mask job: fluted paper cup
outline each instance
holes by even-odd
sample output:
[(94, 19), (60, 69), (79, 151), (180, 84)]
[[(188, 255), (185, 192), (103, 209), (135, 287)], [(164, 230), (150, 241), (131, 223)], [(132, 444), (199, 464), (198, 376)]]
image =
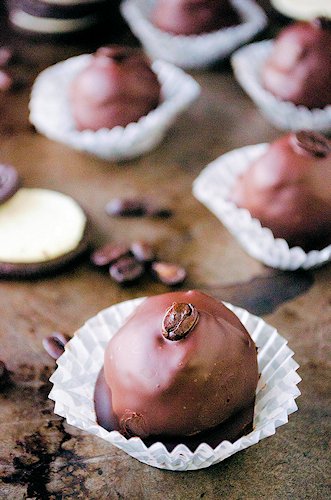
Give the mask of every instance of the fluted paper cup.
[(271, 53), (274, 42), (270, 40), (250, 44), (240, 49), (232, 56), (231, 61), (235, 76), (238, 81), (266, 118), (277, 128), (296, 131), (304, 129), (327, 133), (331, 131), (331, 104), (322, 109), (310, 109), (302, 105), (298, 106), (290, 102), (281, 100), (265, 89), (262, 84), (261, 73), (263, 67), (267, 59)]
[(121, 5), (121, 11), (133, 32), (142, 43), (145, 49), (152, 58), (165, 60), (186, 69), (203, 68), (217, 61), (228, 57), (236, 48), (252, 39), (255, 35), (267, 26), (267, 18), (263, 10), (252, 0), (230, 0), (234, 7), (238, 12), (242, 20), (240, 24), (204, 34), (187, 36), (181, 35), (174, 35), (160, 30), (151, 23), (150, 16), (155, 0), (125, 0)]
[(297, 410), (295, 400), (300, 394), (297, 385), (301, 380), (296, 371), (299, 365), (293, 360), (293, 352), (287, 345), (287, 341), (272, 327), (259, 318), (238, 307), (226, 304), (238, 317), (247, 329), (258, 347), (258, 363), (260, 375), (256, 396), (254, 423), (254, 431), (232, 443), (223, 440), (215, 449), (202, 442), (193, 453), (185, 444), (178, 444), (170, 453), (161, 441), (147, 447), (138, 436), (127, 439), (117, 431), (109, 432), (97, 424), (94, 406), (94, 391), (97, 378), (104, 362), (104, 351), (109, 341), (130, 315), (145, 298), (139, 298), (111, 306), (86, 322), (75, 334), (71, 340), (65, 347), (65, 352), (57, 361), (58, 367), (50, 379), (54, 386), (49, 396), (55, 403), (55, 413), (66, 418), (68, 423), (103, 439), (124, 451), (141, 462), (158, 468), (176, 471), (197, 470), (213, 465), (275, 433), (277, 427), (287, 423), (289, 415)]
[(267, 150), (268, 144), (259, 144), (236, 149), (223, 155), (211, 163), (205, 168), (194, 182), (193, 191), (195, 197), (213, 212), (216, 216), (227, 228), (249, 254), (269, 266), (283, 270), (296, 270), (300, 268), (307, 269), (320, 266), (331, 260), (331, 244), (321, 250), (313, 250), (306, 252), (299, 246), (290, 248), (285, 239), (274, 237), (270, 228), (262, 227), (260, 221), (252, 217), (247, 209), (237, 207), (229, 198), (237, 178), (242, 173)]
[(85, 54), (59, 63), (44, 70), (37, 78), (33, 86), (30, 103), (30, 120), (37, 130), (50, 139), (61, 142), (75, 149), (89, 153), (106, 160), (119, 161), (136, 157), (153, 149), (160, 143), (168, 129), (176, 119), (178, 115), (188, 108), (200, 93), (200, 87), (196, 81), (180, 69), (163, 61), (154, 61), (152, 68), (160, 81), (162, 100), (158, 107), (134, 123), (130, 123), (126, 127), (118, 126), (111, 129), (103, 128), (97, 131), (88, 130), (80, 131), (76, 130), (70, 107), (68, 92), (69, 86), (74, 77), (88, 64), (92, 56)]

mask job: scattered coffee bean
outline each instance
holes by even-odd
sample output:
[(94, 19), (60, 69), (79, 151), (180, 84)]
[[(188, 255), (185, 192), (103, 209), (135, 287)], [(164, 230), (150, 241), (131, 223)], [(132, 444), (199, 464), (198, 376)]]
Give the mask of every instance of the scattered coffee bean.
[(132, 282), (136, 280), (141, 277), (144, 273), (144, 266), (133, 257), (129, 256), (121, 258), (111, 265), (109, 271), (111, 276), (117, 283), (124, 284)]
[(312, 131), (303, 130), (294, 134), (293, 138), (295, 147), (304, 152), (316, 157), (321, 158), (325, 158), (331, 154), (331, 142), (322, 134), (317, 133)]
[(13, 86), (13, 80), (11, 76), (5, 71), (4, 70), (0, 70), (0, 91), (1, 91), (5, 92), (10, 90)]
[(143, 200), (136, 198), (116, 198), (109, 202), (106, 206), (106, 214), (113, 216), (142, 216), (146, 214), (145, 206)]
[(149, 199), (137, 198), (115, 198), (109, 202), (106, 206), (106, 214), (113, 216), (127, 216), (140, 217), (144, 216), (161, 217), (163, 218), (172, 216), (172, 213), (170, 209), (156, 205), (156, 203)]
[(132, 253), (136, 259), (140, 262), (142, 262), (146, 263), (151, 262), (155, 259), (155, 255), (154, 250), (151, 244), (145, 241), (135, 241), (137, 242), (133, 242), (130, 248)]
[(63, 353), (65, 349), (65, 346), (70, 339), (70, 337), (62, 333), (58, 332), (54, 332), (52, 335), (43, 339), (43, 346), (46, 351), (53, 359), (57, 360)]
[(109, 265), (116, 261), (120, 258), (123, 257), (129, 253), (129, 249), (127, 245), (119, 243), (120, 244), (113, 243), (109, 243), (93, 252), (90, 258), (91, 261), (95, 266), (100, 267)]
[(146, 204), (146, 215), (148, 216), (162, 218), (168, 218), (172, 216), (172, 212), (169, 208), (157, 206), (152, 203), (148, 203), (150, 204)]
[(4, 362), (0, 360), (0, 388), (4, 387), (8, 384), (9, 380), (9, 373)]
[(13, 57), (13, 53), (12, 50), (7, 47), (0, 47), (0, 67), (6, 66), (10, 62)]
[(175, 264), (164, 262), (153, 262), (151, 268), (152, 272), (157, 279), (164, 284), (171, 286), (175, 286), (180, 284), (184, 281), (186, 277), (186, 273), (185, 269), (181, 266)]

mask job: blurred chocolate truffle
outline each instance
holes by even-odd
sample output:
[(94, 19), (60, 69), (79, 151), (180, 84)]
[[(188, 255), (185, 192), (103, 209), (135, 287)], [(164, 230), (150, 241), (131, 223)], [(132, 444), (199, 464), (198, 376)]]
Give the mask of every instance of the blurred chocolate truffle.
[(158, 0), (152, 12), (151, 19), (152, 23), (158, 28), (164, 31), (178, 35), (194, 35), (211, 32), (223, 28), (239, 24), (240, 20), (239, 16), (229, 0)]
[[(154, 436), (170, 437), (179, 436), (193, 436), (236, 418), (236, 414), (241, 414), (236, 427), (236, 437), (251, 430), (254, 410), (255, 394), (258, 378), (257, 358), (255, 344), (241, 322), (229, 309), (211, 297), (197, 291), (169, 293), (148, 298), (138, 307), (109, 343), (105, 353), (104, 371), (106, 383), (110, 389), (115, 427), (127, 437), (136, 436), (143, 438)], [(241, 418), (244, 410), (245, 418)]]
[(323, 108), (331, 103), (331, 21), (322, 18), (309, 22), (298, 22), (284, 29), (275, 40), (272, 52), (266, 62), (262, 71), (262, 82), (264, 87), (274, 95), (282, 100), (287, 101), (310, 108)]
[(102, 128), (112, 128), (116, 126), (125, 126), (132, 122), (136, 122), (142, 117), (146, 115), (160, 103), (160, 86), (156, 74), (152, 71), (149, 61), (145, 55), (138, 49), (121, 46), (101, 47), (92, 57), (88, 65), (76, 77), (71, 84), (69, 91), (69, 96), (72, 113), (77, 129), (82, 130), (88, 129), (96, 131)]
[(301, 131), (296, 133), (290, 133), (277, 140), (269, 146), (266, 152), (251, 165), (237, 181), (232, 194), (231, 198), (237, 206), (248, 209), (252, 216), (260, 220), (262, 226), (270, 228), (274, 236), (286, 239), (290, 246), (298, 245), (308, 250), (321, 248), (331, 242), (331, 142), (323, 135), (308, 131)]

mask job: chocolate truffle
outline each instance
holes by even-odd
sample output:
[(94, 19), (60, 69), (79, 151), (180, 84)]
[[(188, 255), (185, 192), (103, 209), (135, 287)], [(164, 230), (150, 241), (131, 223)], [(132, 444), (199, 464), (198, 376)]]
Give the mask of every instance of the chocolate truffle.
[(267, 60), (263, 68), (261, 77), (263, 86), (274, 95), (284, 101), (289, 101), (297, 105), (301, 105), (311, 108), (323, 108), (331, 103), (331, 20), (317, 19), (312, 22), (298, 22), (284, 29), (276, 39), (270, 56)]
[(78, 130), (90, 129), (95, 131), (102, 128), (112, 128), (116, 126), (125, 126), (132, 122), (138, 121), (141, 117), (146, 115), (160, 103), (160, 85), (156, 75), (152, 70), (146, 56), (138, 49), (119, 46), (101, 47), (92, 57), (86, 68), (76, 76), (70, 87), (70, 101), (72, 113)]
[(331, 142), (321, 134), (305, 131), (290, 133), (277, 140), (269, 146), (266, 152), (251, 165), (237, 181), (232, 194), (231, 198), (237, 206), (248, 209), (253, 217), (259, 219), (262, 226), (270, 228), (274, 236), (286, 239), (290, 246), (300, 246), (305, 249), (317, 249), (331, 243)]
[(241, 21), (236, 11), (228, 0), (159, 0), (152, 11), (151, 18), (152, 23), (158, 28), (164, 31), (178, 35), (194, 35), (210, 32), (237, 24)]
[(209, 296), (197, 291), (169, 293), (148, 298), (139, 306), (108, 344), (105, 354), (104, 372), (107, 385), (110, 389), (115, 427), (128, 437), (132, 436), (149, 437), (194, 436), (231, 419), (244, 410), (249, 409), (248, 421), (241, 421), (241, 428), (237, 430), (237, 436), (250, 426), (251, 431), (258, 374), (256, 350), (255, 344), (238, 318), (225, 306)]

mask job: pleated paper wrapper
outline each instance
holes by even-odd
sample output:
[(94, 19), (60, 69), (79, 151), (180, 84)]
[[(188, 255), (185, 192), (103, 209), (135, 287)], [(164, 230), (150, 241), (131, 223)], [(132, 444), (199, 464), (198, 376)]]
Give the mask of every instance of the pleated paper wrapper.
[(270, 40), (250, 44), (240, 49), (232, 56), (231, 61), (234, 72), (236, 78), (243, 88), (263, 114), (273, 125), (280, 129), (297, 131), (305, 129), (320, 132), (331, 132), (331, 104), (322, 109), (310, 109), (301, 105), (298, 106), (290, 102), (281, 100), (265, 89), (262, 84), (261, 73), (263, 67), (272, 50), (274, 42)]
[(33, 86), (30, 103), (30, 120), (37, 130), (50, 139), (61, 142), (75, 149), (92, 154), (105, 160), (118, 161), (133, 158), (152, 150), (160, 143), (169, 128), (180, 114), (187, 109), (200, 93), (200, 87), (196, 81), (180, 69), (163, 61), (156, 61), (152, 64), (152, 68), (156, 74), (161, 85), (161, 91), (162, 101), (159, 106), (135, 123), (131, 123), (124, 127), (118, 126), (111, 129), (104, 128), (97, 131), (88, 130), (80, 131), (76, 129), (70, 109), (68, 90), (73, 78), (88, 65), (92, 56), (88, 54), (84, 54), (59, 63), (44, 70), (37, 78)]
[(133, 32), (141, 42), (150, 56), (154, 59), (162, 59), (186, 69), (203, 68), (227, 57), (236, 49), (243, 44), (251, 40), (255, 35), (267, 26), (267, 18), (263, 10), (252, 0), (230, 0), (242, 19), (240, 24), (204, 34), (187, 36), (168, 33), (157, 28), (151, 23), (150, 17), (155, 0), (125, 0), (121, 5), (121, 11)]
[(259, 318), (238, 307), (226, 304), (239, 318), (250, 333), (258, 348), (258, 362), (260, 378), (257, 390), (253, 431), (235, 442), (223, 441), (214, 449), (202, 442), (193, 453), (183, 444), (179, 444), (170, 453), (160, 441), (148, 447), (137, 436), (127, 439), (117, 431), (109, 432), (97, 424), (94, 406), (94, 390), (97, 377), (103, 365), (105, 349), (109, 341), (144, 298), (140, 298), (120, 303), (102, 311), (77, 331), (71, 341), (66, 345), (64, 354), (57, 361), (58, 367), (50, 379), (54, 385), (49, 396), (55, 403), (55, 413), (65, 418), (69, 424), (101, 438), (124, 451), (141, 462), (158, 468), (176, 471), (197, 470), (217, 463), (275, 433), (277, 427), (287, 423), (289, 415), (297, 410), (295, 400), (300, 394), (297, 385), (301, 380), (296, 371), (299, 365), (293, 360), (293, 352), (287, 345), (287, 341), (272, 327)]
[(232, 234), (246, 251), (250, 255), (268, 266), (283, 270), (309, 269), (320, 266), (331, 260), (331, 244), (321, 250), (313, 250), (306, 252), (300, 247), (290, 247), (285, 239), (274, 237), (272, 231), (266, 227), (262, 227), (260, 221), (252, 217), (247, 209), (237, 207), (229, 198), (231, 192), (237, 178), (256, 160), (267, 150), (269, 144), (259, 144), (236, 149), (223, 155), (211, 163), (205, 168), (194, 182), (193, 189), (194, 196), (215, 214), (216, 216)]

